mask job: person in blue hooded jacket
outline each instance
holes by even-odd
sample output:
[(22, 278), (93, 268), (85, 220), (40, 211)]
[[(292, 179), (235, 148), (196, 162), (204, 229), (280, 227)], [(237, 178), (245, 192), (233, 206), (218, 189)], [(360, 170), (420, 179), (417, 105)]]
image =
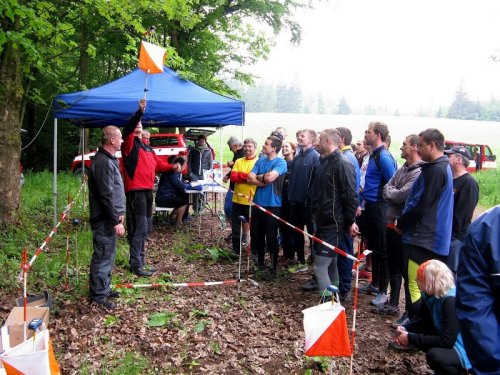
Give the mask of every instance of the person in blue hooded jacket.
[(194, 187), (187, 183), (184, 183), (182, 179), (182, 169), (185, 161), (181, 156), (172, 160), (173, 170), (161, 175), (155, 200), (156, 206), (165, 207), (170, 207), (174, 209), (171, 215), (176, 218), (176, 224), (179, 228), (187, 218), (188, 214), (188, 208), (189, 198), (185, 190), (201, 190), (203, 186), (198, 186)]
[(470, 225), (460, 254), (457, 273), (457, 289), (456, 306), (457, 314), (465, 346), (473, 369), (473, 373), (479, 375), (487, 375), (500, 374), (500, 204), (483, 214)]
[(422, 303), (418, 312), (409, 322), (396, 328), (398, 335), (395, 341), (389, 343), (389, 348), (398, 351), (411, 351), (417, 349), (425, 351), (427, 362), (436, 375), (444, 375), (467, 374), (471, 366), (463, 344), (455, 309), (455, 297), (456, 291), (453, 274), (445, 264), (438, 260), (432, 259), (421, 264), (417, 271), (417, 283), (422, 295)]
[(408, 306), (410, 320), (418, 309), (421, 301), (420, 292), (415, 281), (416, 272), (419, 265), (428, 260), (435, 259), (445, 261), (449, 253), (451, 239), (453, 208), (453, 178), (448, 159), (444, 154), (444, 135), (437, 129), (430, 128), (423, 131), (419, 134), (418, 147), (418, 153), (426, 163), (421, 165), (421, 173), (412, 186), (401, 215), (394, 222), (396, 231), (401, 234), (404, 250), (408, 256), (408, 287), (412, 302)]

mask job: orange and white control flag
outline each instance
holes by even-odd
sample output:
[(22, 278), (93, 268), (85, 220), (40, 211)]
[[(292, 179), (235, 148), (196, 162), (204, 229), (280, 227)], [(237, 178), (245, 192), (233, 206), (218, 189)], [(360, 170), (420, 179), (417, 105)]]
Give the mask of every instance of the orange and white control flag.
[(163, 67), (166, 56), (166, 49), (163, 48), (145, 41), (142, 41), (140, 50), (139, 59), (139, 63), (138, 65), (140, 69), (149, 74), (163, 73)]
[(26, 375), (30, 374), (45, 375), (61, 375), (60, 368), (55, 357), (53, 348), (49, 336), (49, 331), (45, 329), (35, 335), (35, 336), (12, 348), (7, 350), (0, 355), (0, 359), (7, 375)]
[(303, 310), (304, 318), (305, 344), (305, 356), (351, 356), (352, 352), (348, 334), (347, 321), (344, 307), (337, 303), (333, 304), (328, 302)]

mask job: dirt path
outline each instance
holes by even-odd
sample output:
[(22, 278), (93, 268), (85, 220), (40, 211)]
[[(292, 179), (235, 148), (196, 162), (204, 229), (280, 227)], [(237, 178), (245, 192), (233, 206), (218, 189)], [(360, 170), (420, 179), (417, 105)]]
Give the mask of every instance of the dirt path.
[[(303, 357), (304, 339), (301, 310), (318, 303), (318, 294), (304, 291), (299, 287), (311, 277), (309, 271), (293, 275), (283, 271), (275, 282), (262, 282), (257, 286), (247, 283), (199, 288), (128, 289), (123, 291), (117, 311), (105, 312), (88, 304), (84, 295), (65, 295), (60, 291), (52, 290), (55, 305), (51, 312), (50, 329), (58, 359), (65, 374), (88, 373), (168, 374), (172, 373), (235, 374), (290, 374), (319, 373), (320, 363)], [(197, 222), (189, 232), (174, 232), (172, 228), (164, 226), (156, 227), (147, 246), (148, 259), (157, 266), (162, 276), (153, 278), (155, 282), (169, 280), (177, 282), (233, 279), (237, 273), (237, 261), (218, 263), (211, 261), (206, 249), (230, 248), (223, 240), (214, 217), (203, 221), (201, 236), (198, 236)], [(355, 374), (430, 374), (422, 354), (407, 355), (394, 353), (386, 347), (393, 334), (389, 324), (393, 321), (371, 313), (368, 305), (371, 297), (360, 295), (357, 319), (354, 370)], [(124, 265), (118, 264), (114, 271), (114, 281), (139, 281), (124, 269)], [(349, 358), (336, 358), (334, 374), (348, 374)], [(349, 329), (352, 321), (352, 301), (346, 304)], [(3, 316), (12, 299), (3, 296)], [(158, 327), (152, 326), (152, 318), (166, 324)]]

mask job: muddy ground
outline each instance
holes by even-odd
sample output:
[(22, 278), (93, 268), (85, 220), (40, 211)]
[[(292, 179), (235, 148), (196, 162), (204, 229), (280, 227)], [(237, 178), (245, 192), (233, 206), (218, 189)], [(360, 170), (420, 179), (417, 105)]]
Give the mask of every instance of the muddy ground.
[[(51, 311), (50, 330), (58, 360), (65, 374), (100, 373), (168, 374), (172, 373), (235, 374), (320, 374), (322, 364), (327, 365), (330, 360), (311, 360), (304, 357), (304, 339), (302, 310), (319, 302), (318, 292), (303, 292), (300, 286), (311, 278), (311, 271), (294, 274), (282, 270), (276, 281), (262, 281), (256, 286), (248, 282), (208, 287), (177, 288), (169, 287), (123, 290), (116, 311), (105, 311), (89, 303), (84, 293), (65, 294), (58, 290), (51, 290), (55, 304)], [(126, 268), (126, 264), (117, 264), (113, 272), (113, 282), (164, 282), (220, 281), (237, 278), (238, 260), (214, 262), (207, 249), (212, 249), (212, 256), (223, 258), (224, 253), (213, 249), (230, 250), (230, 246), (222, 238), (230, 232), (220, 230), (218, 218), (203, 214), (201, 228), (196, 220), (180, 231), (166, 224), (156, 225), (147, 245), (148, 261), (159, 269), (152, 279), (134, 277)], [(356, 346), (353, 369), (355, 374), (430, 374), (423, 354), (401, 354), (390, 351), (387, 345), (394, 335), (390, 325), (394, 318), (376, 315), (370, 312), (370, 296), (360, 295), (356, 323)], [(348, 374), (350, 358), (334, 358), (333, 374)], [(1, 300), (2, 318), (10, 311), (13, 296), (4, 295)], [(352, 323), (353, 299), (345, 304), (349, 329)]]

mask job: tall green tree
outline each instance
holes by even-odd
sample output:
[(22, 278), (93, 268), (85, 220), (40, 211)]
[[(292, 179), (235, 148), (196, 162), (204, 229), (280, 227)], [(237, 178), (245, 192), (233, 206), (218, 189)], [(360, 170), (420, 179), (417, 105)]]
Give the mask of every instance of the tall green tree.
[(345, 97), (343, 96), (342, 96), (339, 101), (336, 112), (336, 114), (350, 114), (351, 112), (351, 110), (349, 106)]
[[(245, 67), (267, 57), (270, 49), (272, 34), (288, 28), (293, 42), (300, 40), (300, 28), (293, 19), (294, 9), (309, 5), (305, 0), (262, 1), (258, 0), (186, 0), (166, 1), (120, 0), (5, 0), (0, 3), (0, 97), (4, 105), (0, 118), (0, 225), (18, 221), (19, 195), (18, 177), (19, 173), (20, 145), (19, 131), (25, 122), (32, 137), (40, 126), (55, 94), (79, 90), (100, 85), (127, 73), (136, 66), (139, 42), (145, 30), (152, 25), (156, 26), (155, 41), (168, 49), (168, 65), (176, 69), (182, 74), (207, 88), (226, 94), (235, 94), (224, 81), (230, 79), (248, 83), (252, 81), (252, 75), (245, 72)], [(50, 156), (50, 128), (46, 126), (35, 144), (24, 153), (45, 149)], [(76, 129), (71, 129), (68, 139), (76, 135)]]
[(471, 101), (468, 97), (468, 95), (462, 87), (461, 85), (456, 92), (454, 100), (451, 105), (448, 111), (447, 117), (453, 119), (476, 120), (480, 118), (481, 110), (479, 103)]

